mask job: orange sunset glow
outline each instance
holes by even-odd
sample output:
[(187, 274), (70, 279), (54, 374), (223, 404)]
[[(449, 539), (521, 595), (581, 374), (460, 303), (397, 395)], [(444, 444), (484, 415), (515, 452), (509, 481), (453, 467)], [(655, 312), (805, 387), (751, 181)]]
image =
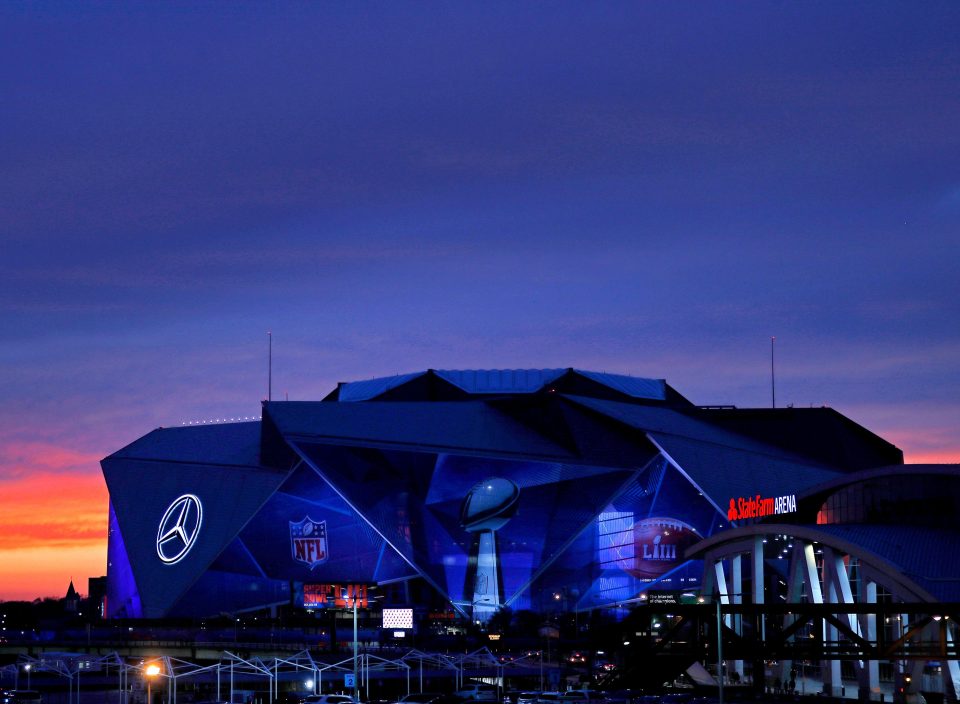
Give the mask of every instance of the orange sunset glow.
[(4, 481), (2, 487), (5, 497), (0, 515), (0, 562), (4, 567), (0, 574), (0, 600), (27, 600), (49, 596), (62, 597), (72, 576), (78, 591), (85, 594), (87, 577), (105, 574), (108, 494), (100, 473), (60, 474), (41, 469), (34, 473)]

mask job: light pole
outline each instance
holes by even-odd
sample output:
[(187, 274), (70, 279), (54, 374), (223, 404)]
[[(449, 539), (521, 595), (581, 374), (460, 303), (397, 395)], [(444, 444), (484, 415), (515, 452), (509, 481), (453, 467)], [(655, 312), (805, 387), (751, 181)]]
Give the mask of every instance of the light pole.
[(160, 672), (160, 667), (154, 663), (150, 663), (145, 669), (145, 674), (147, 678), (147, 704), (152, 704), (152, 689), (151, 687), (153, 678), (157, 676)]
[(353, 677), (353, 702), (359, 702), (359, 684), (357, 679), (358, 669), (358, 631), (357, 608), (357, 585), (353, 585)]
[(28, 663), (24, 665), (24, 669), (27, 675), (27, 690), (31, 690), (30, 679), (31, 665), (32, 664)]
[(543, 652), (542, 647), (539, 652), (539, 656), (540, 676), (539, 678), (540, 690), (542, 692), (544, 688), (544, 681), (543, 658)]

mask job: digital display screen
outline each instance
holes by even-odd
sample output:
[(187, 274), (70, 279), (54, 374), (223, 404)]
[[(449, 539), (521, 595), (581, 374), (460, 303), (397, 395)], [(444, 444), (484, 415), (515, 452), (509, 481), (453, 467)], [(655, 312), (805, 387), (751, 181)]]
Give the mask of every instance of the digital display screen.
[(383, 628), (388, 629), (413, 629), (413, 609), (395, 609), (385, 608), (383, 611)]

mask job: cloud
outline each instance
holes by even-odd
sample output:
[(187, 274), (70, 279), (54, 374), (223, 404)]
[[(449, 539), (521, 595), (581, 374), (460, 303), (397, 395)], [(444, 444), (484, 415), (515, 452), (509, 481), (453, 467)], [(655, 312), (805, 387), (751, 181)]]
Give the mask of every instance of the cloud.
[(932, 451), (927, 452), (905, 451), (905, 463), (912, 464), (960, 464), (960, 446), (953, 446)]
[(28, 549), (32, 546), (57, 545), (104, 540), (106, 535), (107, 491), (102, 477), (91, 475), (68, 475), (38, 471), (29, 475), (6, 480), (3, 485), (5, 495), (16, 499), (4, 502), (4, 510), (0, 516), (0, 547), (7, 549)]
[(0, 481), (5, 481), (57, 474), (87, 474), (99, 467), (99, 461), (103, 456), (47, 442), (8, 440), (0, 444)]

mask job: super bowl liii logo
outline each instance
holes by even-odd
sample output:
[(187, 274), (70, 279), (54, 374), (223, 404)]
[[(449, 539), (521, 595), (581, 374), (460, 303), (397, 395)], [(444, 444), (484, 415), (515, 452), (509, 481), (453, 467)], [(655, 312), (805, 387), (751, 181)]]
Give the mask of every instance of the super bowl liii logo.
[(651, 517), (637, 522), (633, 529), (633, 554), (632, 566), (625, 569), (629, 573), (643, 580), (657, 579), (683, 561), (685, 550), (700, 540), (700, 535), (693, 527), (679, 520), (666, 517)]
[(317, 566), (327, 561), (329, 557), (326, 526), (326, 521), (317, 522), (307, 517), (298, 522), (289, 522), (291, 546), (291, 555), (294, 560), (304, 563), (312, 569)]

